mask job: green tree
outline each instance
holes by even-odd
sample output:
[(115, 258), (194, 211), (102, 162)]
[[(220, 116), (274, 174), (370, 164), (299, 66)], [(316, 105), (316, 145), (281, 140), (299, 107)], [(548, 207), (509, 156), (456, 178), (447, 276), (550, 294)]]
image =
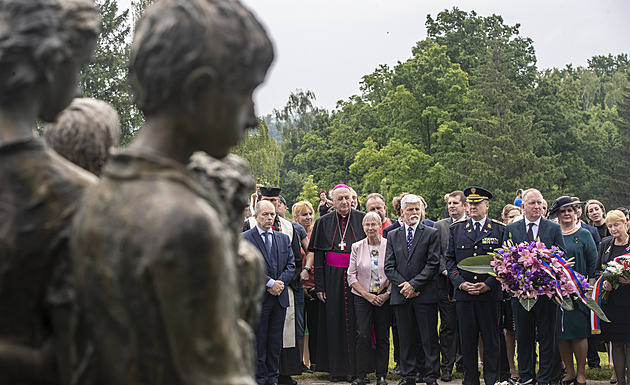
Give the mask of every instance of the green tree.
[(519, 32), (520, 24), (510, 26), (505, 24), (502, 17), (494, 14), (488, 17), (478, 16), (474, 10), (468, 13), (455, 7), (451, 10), (445, 10), (439, 13), (434, 20), (429, 14), (426, 19), (427, 35), (432, 38), (439, 44), (447, 47), (447, 54), (453, 63), (461, 64), (461, 69), (470, 74), (471, 85), (483, 80), (483, 76), (477, 76), (476, 69), (489, 59), (486, 51), (493, 45), (501, 44), (499, 49), (511, 58), (506, 64), (507, 68), (506, 76), (519, 87), (532, 84), (537, 74), (535, 52), (531, 38), (522, 37)]
[[(301, 201), (305, 200), (310, 202), (315, 209), (319, 201), (319, 190), (317, 186), (313, 180), (313, 175), (309, 175), (306, 179), (303, 184), (302, 190), (300, 194), (295, 201)], [(317, 215), (317, 212), (313, 213)]]
[(302, 185), (306, 179), (307, 173), (300, 172), (294, 162), (295, 157), (299, 154), (305, 135), (313, 131), (315, 126), (321, 122), (322, 117), (319, 116), (327, 113), (314, 105), (315, 95), (312, 91), (305, 91), (297, 89), (296, 92), (290, 94), (287, 103), (282, 110), (274, 110), (274, 123), (281, 135), (280, 147), (283, 153), (283, 157), (281, 167), (283, 171), (280, 176), (280, 186), (282, 189), (282, 195), (289, 201), (294, 201), (297, 197), (302, 189)]
[(131, 7), (132, 11), (133, 23), (134, 26), (144, 13), (144, 12), (148, 6), (152, 4), (155, 0), (134, 0), (132, 1), (131, 2)]
[(127, 82), (127, 70), (126, 66), (129, 49), (127, 41), (130, 31), (128, 24), (128, 10), (119, 13), (116, 0), (96, 0), (96, 5), (100, 10), (103, 21), (103, 30), (97, 42), (97, 46), (91, 61), (82, 71), (80, 83), (84, 96), (104, 100), (111, 104), (118, 113), (121, 125), (121, 144), (128, 144), (143, 121), (142, 115), (132, 102), (130, 87)]
[(248, 135), (244, 140), (231, 150), (231, 153), (235, 154), (243, 158), (249, 162), (251, 172), (256, 182), (265, 185), (271, 185), (278, 186), (280, 179), (280, 165), (282, 158), (282, 152), (275, 141), (269, 134), (269, 130), (265, 121), (260, 120), (257, 128)]

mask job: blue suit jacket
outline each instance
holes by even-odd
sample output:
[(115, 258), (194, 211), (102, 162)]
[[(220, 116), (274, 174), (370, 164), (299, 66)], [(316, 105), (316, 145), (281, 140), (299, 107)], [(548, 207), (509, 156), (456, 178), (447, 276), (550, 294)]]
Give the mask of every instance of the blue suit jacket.
[[(548, 220), (542, 217), (540, 224), (537, 237), (542, 242), (549, 248), (554, 245), (560, 247), (563, 251), (565, 247), (560, 225)], [(503, 240), (502, 243), (505, 243), (510, 238), (514, 244), (518, 244), (522, 242), (526, 242), (528, 240), (527, 231), (525, 223), (525, 219), (523, 219), (506, 226), (503, 236)]]
[[(279, 232), (273, 231), (273, 242), (272, 253), (277, 254), (271, 256), (267, 254), (264, 242), (258, 231), (257, 226), (242, 233), (243, 237), (254, 245), (262, 254), (267, 267), (265, 284), (270, 279), (284, 281), (285, 289), (277, 298), (281, 306), (285, 308), (289, 306), (289, 299), (287, 291), (291, 280), (295, 270), (295, 261), (289, 237), (285, 234)], [(277, 264), (277, 271), (275, 275), (272, 268), (271, 258), (276, 258)], [(267, 291), (266, 295), (272, 296)]]

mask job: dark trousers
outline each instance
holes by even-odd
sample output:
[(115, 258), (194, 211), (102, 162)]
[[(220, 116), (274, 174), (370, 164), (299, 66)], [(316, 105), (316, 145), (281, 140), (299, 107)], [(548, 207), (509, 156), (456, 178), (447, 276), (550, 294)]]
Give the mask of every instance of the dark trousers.
[(507, 358), (501, 359), (506, 355), (505, 344), (501, 345), (500, 338), (502, 331), (499, 327), (500, 313), (500, 301), (457, 301), (456, 306), (459, 323), (462, 358), (464, 370), (464, 385), (479, 385), (478, 358), (478, 339), (480, 333), (483, 343), (483, 363), (484, 383), (489, 384), (494, 384), (500, 381), (501, 362), (507, 362)]
[(588, 366), (591, 368), (596, 368), (600, 366), (600, 359), (598, 349), (599, 345), (601, 342), (601, 335), (593, 335), (588, 338), (588, 347), (587, 356)]
[(381, 306), (374, 306), (362, 297), (355, 295), (354, 302), (357, 326), (356, 354), (357, 360), (357, 373), (359, 377), (365, 377), (370, 369), (370, 357), (372, 350), (372, 329), (373, 327), (376, 343), (376, 376), (387, 376), (389, 356), (389, 331), (391, 323), (391, 307), (388, 301)]
[(257, 364), (256, 381), (259, 384), (272, 383), (278, 383), (280, 354), (282, 349), (283, 331), (286, 313), (286, 309), (281, 306), (276, 296), (274, 296), (266, 292), (264, 298), (261, 312), (260, 321), (256, 330), (257, 358)]
[(451, 302), (449, 299), (449, 290), (445, 288), (443, 289), (439, 289), (439, 301), (438, 306), (440, 314), (439, 342), (440, 346), (441, 360), (440, 368), (442, 373), (451, 373), (456, 360), (457, 350), (458, 328), (455, 302)]
[[(416, 350), (416, 366), (415, 371), (423, 378), (425, 371), (425, 362), (424, 353), (420, 336), (417, 326), (417, 322), (414, 315), (414, 331), (412, 336), (406, 336), (406, 338), (413, 338), (415, 342)], [(396, 319), (395, 312), (392, 311), (392, 338), (394, 347), (393, 352), (394, 360), (398, 365), (400, 362), (399, 336), (398, 329)]]
[(317, 352), (318, 322), (320, 301), (316, 298), (314, 290), (314, 289), (308, 289), (308, 295), (305, 296), (305, 318), (309, 336), (308, 343), (309, 355), (311, 364), (316, 363)]
[(439, 376), (439, 348), (437, 330), (437, 304), (424, 304), (412, 299), (403, 304), (393, 306), (396, 317), (400, 339), (400, 365), (403, 377), (410, 381), (415, 379), (416, 359), (416, 345), (413, 337), (414, 329), (414, 322), (417, 326), (422, 342), (422, 346), (425, 357), (425, 363), (424, 367), (426, 371), (423, 378), (425, 382), (435, 382)]
[[(555, 357), (557, 349), (557, 323), (558, 306), (545, 296), (541, 296), (530, 311), (523, 308), (517, 298), (512, 298), (512, 305), (516, 328), (519, 376), (522, 382), (530, 380), (547, 383), (555, 379), (554, 367), (556, 361)], [(536, 342), (536, 329), (538, 334), (539, 346), (539, 372), (534, 379), (535, 367), (534, 357)]]

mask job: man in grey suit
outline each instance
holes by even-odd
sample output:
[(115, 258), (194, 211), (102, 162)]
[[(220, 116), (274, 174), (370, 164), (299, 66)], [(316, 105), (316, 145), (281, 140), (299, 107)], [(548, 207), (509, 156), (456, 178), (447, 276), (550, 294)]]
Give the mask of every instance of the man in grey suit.
[[(546, 296), (540, 296), (532, 309), (528, 311), (521, 306), (517, 298), (512, 298), (512, 305), (515, 322), (518, 353), (518, 367), (521, 384), (534, 384), (545, 385), (558, 379), (560, 366), (555, 357), (557, 346), (557, 324), (558, 306)], [(536, 240), (543, 242), (548, 247), (557, 246), (564, 250), (564, 242), (560, 226), (542, 217), (543, 213), (543, 197), (539, 190), (529, 189), (523, 193), (523, 201), (522, 206), (525, 218), (509, 225), (505, 229), (503, 237), (503, 244), (510, 238), (514, 244)], [(534, 355), (536, 329), (539, 343), (539, 370), (536, 377)]]
[(442, 380), (448, 382), (452, 380), (452, 370), (456, 360), (461, 358), (457, 356), (457, 350), (458, 330), (455, 303), (453, 299), (453, 285), (447, 277), (447, 270), (444, 257), (448, 247), (449, 235), (449, 228), (453, 223), (465, 218), (466, 206), (467, 205), (464, 192), (458, 190), (448, 194), (447, 202), (449, 217), (436, 222), (434, 226), (439, 231), (441, 244), (440, 265), (439, 273), (437, 277), (439, 300), (438, 306), (441, 320), (439, 332), (439, 340), (441, 355), (441, 364)]
[(399, 228), (389, 232), (386, 253), (385, 272), (392, 285), (392, 289), (390, 302), (394, 309), (400, 336), (400, 363), (403, 379), (399, 385), (415, 385), (415, 345), (413, 336), (414, 330), (414, 316), (420, 333), (425, 359), (425, 371), (424, 381), (429, 385), (436, 385), (439, 374), (439, 350), (437, 334), (437, 312), (438, 292), (436, 278), (439, 269), (440, 255), (439, 231), (419, 222), (424, 215), (422, 202), (418, 196), (410, 194), (404, 197), (401, 202), (404, 224)]

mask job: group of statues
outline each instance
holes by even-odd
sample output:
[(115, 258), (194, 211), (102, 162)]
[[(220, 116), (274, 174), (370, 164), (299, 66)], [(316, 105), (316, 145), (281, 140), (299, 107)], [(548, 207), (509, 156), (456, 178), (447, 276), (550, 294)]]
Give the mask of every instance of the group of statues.
[[(263, 80), (274, 56), (271, 42), (257, 19), (236, 0), (161, 0), (150, 6), (137, 25), (129, 59), (129, 77), (136, 102), (147, 118), (133, 143), (124, 149), (112, 151), (107, 162), (89, 157), (104, 153), (119, 140), (120, 131), (112, 130), (86, 141), (76, 140), (83, 124), (105, 123), (117, 119), (110, 114), (100, 115), (80, 101), (73, 101), (81, 68), (90, 60), (102, 27), (99, 13), (91, 0), (0, 0), (0, 384), (254, 384), (254, 330), (262, 295), (262, 261), (257, 251), (239, 237), (242, 213), (254, 184), (245, 162), (227, 153), (257, 123), (251, 94)], [(53, 122), (69, 106), (84, 118), (70, 117), (65, 131), (45, 133), (49, 146), (33, 133), (36, 119)], [(51, 149), (56, 143), (69, 151), (63, 157)], [(65, 158), (83, 165), (83, 169)]]

